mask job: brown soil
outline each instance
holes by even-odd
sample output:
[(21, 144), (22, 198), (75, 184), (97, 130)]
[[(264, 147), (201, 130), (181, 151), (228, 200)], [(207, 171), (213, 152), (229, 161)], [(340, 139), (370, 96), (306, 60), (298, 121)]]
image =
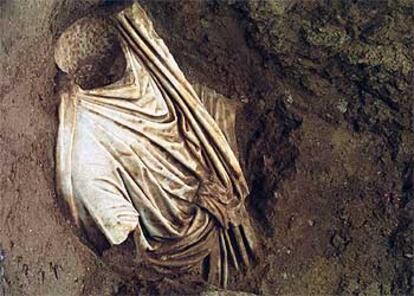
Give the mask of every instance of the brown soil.
[[(414, 208), (413, 194), (414, 174), (413, 86), (414, 40), (414, 8), (412, 1), (161, 1), (141, 0), (144, 6), (153, 17), (156, 27), (191, 82), (204, 84), (246, 105), (239, 121), (239, 144), (245, 170), (252, 192), (248, 202), (261, 247), (254, 267), (231, 279), (230, 289), (268, 295), (324, 295), (329, 294), (380, 295), (407, 295), (414, 292), (413, 250)], [(16, 1), (0, 0), (0, 170), (0, 249), (4, 251), (5, 258), (0, 254), (0, 295), (79, 295), (198, 294), (209, 287), (189, 275), (172, 280), (157, 277), (137, 266), (130, 267), (129, 245), (113, 249), (98, 257), (62, 215), (54, 183), (54, 151), (57, 127), (57, 99), (55, 93), (55, 83), (58, 73), (53, 61), (53, 46), (59, 33), (71, 22), (93, 11), (113, 9), (103, 5), (112, 1), (90, 0), (74, 1), (30, 0), (23, 5)]]

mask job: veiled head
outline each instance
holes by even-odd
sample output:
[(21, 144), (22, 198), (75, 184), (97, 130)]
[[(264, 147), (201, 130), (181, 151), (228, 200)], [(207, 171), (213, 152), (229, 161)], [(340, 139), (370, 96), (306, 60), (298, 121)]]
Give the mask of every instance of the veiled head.
[(55, 61), (59, 68), (73, 77), (75, 83), (84, 89), (90, 89), (109, 84), (114, 82), (120, 79), (125, 69), (125, 58), (120, 44), (118, 32), (115, 27), (109, 19), (102, 17), (92, 17), (88, 16), (80, 19), (67, 28), (59, 38), (55, 47)]

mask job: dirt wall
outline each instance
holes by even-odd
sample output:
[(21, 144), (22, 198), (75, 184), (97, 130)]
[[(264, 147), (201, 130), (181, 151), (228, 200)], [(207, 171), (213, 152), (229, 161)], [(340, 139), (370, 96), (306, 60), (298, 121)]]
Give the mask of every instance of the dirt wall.
[[(413, 190), (414, 151), (413, 116), (413, 1), (158, 1), (142, 0), (141, 2), (153, 18), (158, 31), (191, 81), (204, 84), (245, 105), (238, 123), (240, 149), (244, 167), (252, 192), (248, 202), (261, 247), (255, 265), (243, 274), (232, 276), (231, 289), (268, 295), (307, 294), (405, 295), (413, 292), (413, 219), (414, 213)], [(172, 282), (160, 279), (149, 280), (138, 270), (118, 270), (115, 263), (121, 259), (116, 250), (100, 258), (88, 249), (62, 215), (54, 189), (54, 151), (57, 123), (57, 102), (54, 90), (56, 71), (52, 57), (52, 47), (58, 34), (68, 23), (112, 1), (32, 1), (22, 6), (14, 1), (0, 1), (0, 60), (1, 64), (0, 97), (0, 155), (1, 165), (0, 244), (6, 255), (1, 291), (7, 295), (114, 295), (182, 293), (199, 293), (206, 285), (189, 278)]]

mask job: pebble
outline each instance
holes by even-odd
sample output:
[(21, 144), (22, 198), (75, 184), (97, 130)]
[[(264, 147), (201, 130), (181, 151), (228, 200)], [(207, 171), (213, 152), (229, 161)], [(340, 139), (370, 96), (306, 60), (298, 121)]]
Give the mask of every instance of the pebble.
[(6, 256), (5, 251), (0, 249), (0, 263), (4, 261), (6, 258)]
[(0, 287), (1, 285), (2, 279), (4, 278), (5, 272), (4, 267), (2, 265), (3, 261), (6, 259), (6, 255), (4, 250), (0, 249)]
[(342, 113), (346, 113), (347, 111), (348, 103), (345, 101), (340, 101), (337, 105), (337, 109)]

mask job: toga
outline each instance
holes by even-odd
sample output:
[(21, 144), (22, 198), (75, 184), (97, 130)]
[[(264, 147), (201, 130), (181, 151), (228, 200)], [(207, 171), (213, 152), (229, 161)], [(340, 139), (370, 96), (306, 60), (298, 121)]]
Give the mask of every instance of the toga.
[(113, 17), (122, 40), (122, 46), (127, 62), (125, 74), (122, 79), (110, 85), (90, 90), (83, 90), (75, 85), (61, 94), (60, 119), (57, 149), (57, 172), (59, 189), (69, 206), (75, 222), (88, 232), (100, 231), (111, 244), (122, 244), (131, 232), (136, 232), (137, 247), (146, 260), (163, 272), (185, 271), (208, 261), (208, 280), (225, 286), (229, 262), (237, 268), (240, 262), (248, 264), (254, 241), (244, 203), (248, 188), (234, 150), (234, 114), (219, 96), (201, 88), (198, 95), (184, 76), (162, 40), (156, 34), (150, 21), (140, 6), (135, 3)]

